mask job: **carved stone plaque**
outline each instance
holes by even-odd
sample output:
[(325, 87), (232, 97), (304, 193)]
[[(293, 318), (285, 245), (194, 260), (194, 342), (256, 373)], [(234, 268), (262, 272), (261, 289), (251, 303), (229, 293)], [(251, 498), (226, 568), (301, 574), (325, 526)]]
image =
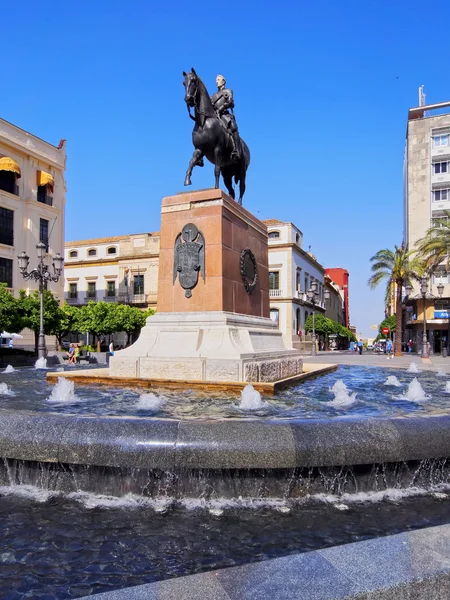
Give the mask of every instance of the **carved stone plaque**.
[(178, 275), (180, 285), (186, 290), (185, 293), (186, 299), (192, 296), (192, 289), (197, 285), (199, 270), (205, 282), (205, 243), (203, 235), (194, 224), (188, 223), (183, 227), (181, 232), (176, 237), (174, 248), (174, 261), (173, 282), (174, 286)]
[(258, 279), (258, 273), (256, 259), (254, 255), (250, 249), (248, 248), (241, 251), (240, 262), (240, 270), (241, 274), (247, 294), (251, 295), (256, 287)]

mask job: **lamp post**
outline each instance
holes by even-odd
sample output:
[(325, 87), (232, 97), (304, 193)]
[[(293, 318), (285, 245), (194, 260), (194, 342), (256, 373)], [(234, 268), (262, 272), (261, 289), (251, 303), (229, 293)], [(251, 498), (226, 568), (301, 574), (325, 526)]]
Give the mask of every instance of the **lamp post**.
[(421, 358), (429, 358), (428, 349), (428, 345), (426, 331), (426, 299), (428, 283), (427, 277), (423, 276), (420, 281), (420, 292), (423, 299), (423, 330), (422, 347), (422, 351)]
[(54, 276), (48, 271), (49, 267), (45, 263), (46, 245), (41, 242), (36, 245), (38, 261), (38, 266), (34, 269), (28, 272), (29, 258), (25, 252), (18, 255), (19, 268), (22, 275), (25, 280), (33, 280), (39, 283), (40, 309), (40, 325), (38, 343), (38, 358), (45, 358), (47, 353), (45, 341), (45, 337), (43, 319), (43, 295), (45, 284), (49, 281), (57, 282), (59, 280), (63, 267), (64, 258), (58, 253), (53, 258), (53, 264)]
[(317, 283), (314, 279), (311, 283), (310, 289), (307, 292), (307, 296), (309, 300), (313, 306), (313, 321), (312, 342), (312, 346), (311, 355), (316, 357), (317, 353), (316, 351), (315, 328), (315, 313), (314, 308), (319, 299), (319, 295), (317, 289)]
[[(442, 353), (444, 357), (446, 357), (448, 352), (449, 339), (450, 327), (450, 318), (447, 313), (448, 324), (447, 333), (447, 343), (444, 350), (442, 343), (442, 334), (441, 337), (441, 353)], [(442, 298), (444, 290), (444, 284), (440, 283), (437, 286), (438, 294), (440, 299)], [(449, 307), (447, 306), (446, 310), (448, 311)]]

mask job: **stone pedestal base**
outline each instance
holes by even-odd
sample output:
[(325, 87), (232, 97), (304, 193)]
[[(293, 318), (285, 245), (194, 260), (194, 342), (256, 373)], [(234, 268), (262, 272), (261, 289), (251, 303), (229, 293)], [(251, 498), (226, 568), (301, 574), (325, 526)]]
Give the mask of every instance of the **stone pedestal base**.
[(149, 379), (170, 379), (182, 381), (206, 381), (272, 382), (302, 373), (303, 361), (298, 351), (285, 348), (281, 333), (271, 319), (219, 311), (182, 313), (160, 313), (148, 318), (137, 342), (125, 350), (119, 351), (110, 358), (110, 376)]

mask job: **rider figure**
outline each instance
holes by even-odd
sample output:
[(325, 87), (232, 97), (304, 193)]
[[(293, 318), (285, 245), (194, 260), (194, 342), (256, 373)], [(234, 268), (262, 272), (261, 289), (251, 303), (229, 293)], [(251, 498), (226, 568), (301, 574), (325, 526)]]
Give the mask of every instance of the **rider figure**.
[(233, 97), (233, 93), (231, 89), (225, 88), (226, 82), (225, 78), (222, 75), (218, 74), (216, 80), (218, 91), (212, 95), (211, 100), (217, 115), (226, 129), (230, 134), (232, 139), (233, 149), (231, 155), (232, 161), (237, 161), (240, 157), (240, 141), (237, 124), (233, 112), (234, 104)]

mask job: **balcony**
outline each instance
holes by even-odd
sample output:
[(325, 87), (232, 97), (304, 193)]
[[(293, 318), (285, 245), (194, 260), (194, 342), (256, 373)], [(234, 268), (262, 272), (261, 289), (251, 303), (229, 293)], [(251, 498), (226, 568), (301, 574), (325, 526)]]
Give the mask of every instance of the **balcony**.
[(114, 303), (118, 301), (118, 297), (115, 295), (113, 296), (105, 296), (103, 300), (106, 302), (109, 302)]
[(149, 302), (149, 298), (151, 294), (126, 294), (121, 293), (123, 294), (119, 294), (118, 301), (123, 303), (130, 304), (146, 304)]
[(91, 295), (93, 296), (87, 296), (84, 298), (84, 302), (87, 303), (90, 301), (97, 302), (97, 296), (95, 295)]
[(0, 186), (0, 191), (4, 191), (11, 194), (18, 196), (19, 196), (19, 186), (18, 186), (14, 184), (15, 185), (13, 185), (7, 189), (1, 188)]
[(49, 206), (53, 206), (53, 197), (50, 196), (46, 194), (38, 194), (37, 199), (38, 202), (45, 204)]
[(72, 305), (77, 305), (79, 301), (77, 296), (73, 297), (68, 297), (66, 300), (67, 304)]
[(269, 297), (272, 298), (279, 298), (284, 296), (283, 291), (280, 289), (270, 289), (269, 292)]

